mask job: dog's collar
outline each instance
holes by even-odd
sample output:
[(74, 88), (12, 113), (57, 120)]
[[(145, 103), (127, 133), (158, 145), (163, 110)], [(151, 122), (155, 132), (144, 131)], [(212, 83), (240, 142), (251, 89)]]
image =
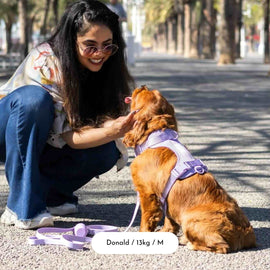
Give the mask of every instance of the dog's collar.
[(145, 142), (141, 145), (136, 146), (135, 151), (136, 155), (140, 154), (148, 148), (153, 148), (164, 147), (168, 148), (173, 151), (177, 158), (177, 161), (175, 166), (171, 172), (170, 176), (161, 195), (160, 201), (162, 205), (163, 209), (165, 215), (167, 215), (167, 205), (166, 200), (171, 189), (176, 181), (176, 180), (181, 179), (181, 180), (189, 177), (197, 173), (202, 174), (207, 173), (208, 169), (206, 165), (204, 165), (202, 161), (198, 159), (194, 159), (190, 152), (187, 149), (178, 139), (178, 135), (176, 131), (169, 129), (163, 130), (165, 131), (159, 130), (155, 131), (150, 134)]

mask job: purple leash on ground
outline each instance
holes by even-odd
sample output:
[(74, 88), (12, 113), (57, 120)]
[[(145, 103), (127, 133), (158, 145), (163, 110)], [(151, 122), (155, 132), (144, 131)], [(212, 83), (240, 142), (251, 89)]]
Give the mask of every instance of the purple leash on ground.
[[(74, 250), (82, 249), (86, 243), (90, 243), (93, 238), (86, 235), (94, 235), (100, 232), (116, 232), (118, 231), (117, 227), (113, 226), (105, 225), (90, 225), (86, 226), (86, 225), (82, 223), (78, 223), (77, 225), (71, 228), (63, 228), (49, 227), (39, 228), (36, 232), (36, 236), (29, 237), (28, 242), (30, 245), (62, 245), (67, 247), (70, 249), (76, 249)], [(66, 233), (71, 232), (74, 234), (60, 234), (62, 233)], [(57, 234), (49, 234), (51, 233), (59, 233)]]

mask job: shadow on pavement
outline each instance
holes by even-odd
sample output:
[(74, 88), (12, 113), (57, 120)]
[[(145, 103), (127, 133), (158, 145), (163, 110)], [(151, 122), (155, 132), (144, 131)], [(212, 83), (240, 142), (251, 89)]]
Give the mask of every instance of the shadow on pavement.
[(241, 208), (245, 213), (251, 222), (252, 221), (270, 221), (270, 209), (266, 208), (261, 208), (245, 207), (241, 207)]
[(254, 228), (254, 230), (256, 238), (257, 246), (256, 250), (261, 250), (270, 248), (270, 228), (265, 227), (262, 227), (258, 228)]
[[(79, 205), (79, 209), (80, 213), (74, 215), (74, 217), (81, 219), (89, 219), (86, 223), (93, 224), (112, 225), (118, 227), (127, 227), (130, 222), (135, 208), (135, 204), (126, 204), (120, 203), (122, 204), (99, 204), (83, 205)], [(57, 226), (66, 227), (70, 227), (77, 224), (79, 222), (68, 222), (58, 221), (54, 224)], [(135, 220), (133, 224), (133, 227), (139, 226), (140, 222), (140, 211), (139, 211)]]

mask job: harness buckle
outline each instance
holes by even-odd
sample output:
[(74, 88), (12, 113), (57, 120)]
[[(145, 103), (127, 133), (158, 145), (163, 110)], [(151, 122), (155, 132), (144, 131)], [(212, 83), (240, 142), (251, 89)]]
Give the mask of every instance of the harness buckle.
[(203, 168), (205, 167), (199, 166), (195, 166), (194, 169), (195, 172), (199, 174), (203, 174), (207, 171)]

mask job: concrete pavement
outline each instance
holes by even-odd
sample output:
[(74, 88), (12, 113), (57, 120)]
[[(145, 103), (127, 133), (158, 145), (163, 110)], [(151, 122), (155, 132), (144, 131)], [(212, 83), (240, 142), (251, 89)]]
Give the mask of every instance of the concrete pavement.
[[(181, 141), (186, 144), (194, 156), (203, 160), (220, 183), (238, 202), (248, 217), (255, 230), (258, 248), (225, 255), (191, 251), (181, 245), (174, 254), (166, 255), (100, 255), (95, 253), (89, 244), (84, 251), (70, 251), (60, 246), (29, 246), (26, 242), (27, 237), (34, 235), (34, 231), (22, 231), (12, 227), (0, 226), (0, 269), (96, 269), (111, 269), (115, 270), (130, 269), (151, 269), (212, 270), (218, 269), (231, 270), (265, 270), (270, 269), (270, 98), (270, 79), (267, 75), (270, 67), (262, 64), (262, 60), (254, 56), (243, 60), (238, 60), (236, 65), (218, 67), (215, 61), (185, 59), (177, 56), (148, 53), (142, 56), (131, 70), (138, 86), (144, 84), (151, 88), (158, 88), (175, 107), (179, 124)], [(80, 213), (69, 217), (55, 217), (57, 227), (70, 227), (79, 222), (116, 225), (122, 231), (128, 224), (133, 212), (136, 196), (132, 184), (129, 168), (125, 168), (117, 174), (115, 168), (98, 179), (94, 179), (76, 193), (80, 199)], [(4, 209), (8, 193), (3, 166), (0, 166), (0, 214)], [(138, 231), (140, 218), (138, 216), (131, 231)], [(133, 150), (129, 150), (131, 162), (134, 157)]]

